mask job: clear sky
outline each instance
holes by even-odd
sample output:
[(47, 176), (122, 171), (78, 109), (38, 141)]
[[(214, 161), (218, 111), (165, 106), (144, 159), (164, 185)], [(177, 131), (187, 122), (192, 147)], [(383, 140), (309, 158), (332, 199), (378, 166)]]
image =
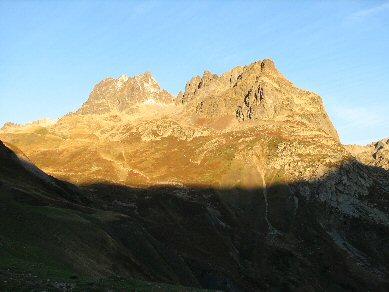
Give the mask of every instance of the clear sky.
[(189, 78), (206, 70), (218, 73), (265, 58), (272, 58), (281, 72), (298, 86), (316, 92), (322, 96), (326, 107), (344, 143), (366, 143), (389, 136), (389, 1), (188, 1), (165, 2), (161, 1), (0, 1), (0, 124), (9, 121), (23, 123), (45, 117), (56, 118), (76, 109), (86, 100), (95, 83), (109, 76), (133, 75), (150, 70), (162, 86), (173, 94), (183, 89)]

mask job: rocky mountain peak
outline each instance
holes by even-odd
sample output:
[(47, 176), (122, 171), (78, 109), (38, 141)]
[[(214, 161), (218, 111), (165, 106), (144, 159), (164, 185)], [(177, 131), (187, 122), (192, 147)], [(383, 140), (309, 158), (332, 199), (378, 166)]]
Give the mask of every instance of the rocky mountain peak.
[(107, 78), (96, 85), (92, 91), (88, 99), (77, 112), (77, 114), (101, 114), (115, 111), (124, 112), (135, 105), (150, 100), (160, 103), (171, 103), (173, 100), (173, 96), (165, 90), (163, 90), (150, 72), (145, 72), (145, 73), (132, 77), (126, 75), (122, 75), (118, 78)]
[[(261, 78), (268, 77), (275, 78), (279, 78), (290, 83), (277, 69), (273, 60), (269, 59), (264, 59), (243, 67), (241, 66), (236, 67), (229, 71), (221, 75), (214, 74), (206, 70), (202, 76), (195, 76), (186, 84), (185, 91), (179, 93), (178, 98), (182, 103), (186, 103), (192, 99), (194, 95), (201, 94), (202, 91), (207, 94), (212, 91), (221, 92), (237, 86), (244, 81), (247, 81), (251, 83), (255, 83)], [(250, 80), (254, 78), (256, 80)]]
[(197, 76), (191, 79), (187, 84), (184, 92), (179, 94), (177, 100), (184, 104), (188, 113), (195, 113), (194, 119), (200, 119), (204, 125), (204, 119), (219, 122), (223, 120), (223, 129), (237, 123), (243, 125), (251, 124), (281, 122), (303, 126), (310, 130), (320, 130), (338, 140), (338, 136), (326, 112), (321, 99), (318, 95), (298, 88), (280, 73), (272, 60), (267, 59), (244, 66), (240, 66), (220, 75), (205, 72), (202, 76)]
[(10, 129), (13, 129), (21, 126), (17, 124), (12, 122), (7, 122), (5, 123), (4, 124), (0, 130), (2, 131), (6, 131)]
[(274, 61), (270, 59), (265, 59), (263, 60), (257, 61), (244, 67), (243, 66), (243, 71), (244, 75), (248, 76), (249, 75), (255, 76), (256, 79), (265, 77), (278, 80), (280, 82), (285, 82), (289, 83), (291, 82), (287, 80), (277, 68)]
[(260, 62), (261, 71), (264, 73), (271, 73), (269, 74), (279, 73), (277, 69), (273, 60), (269, 59), (264, 59), (264, 60)]

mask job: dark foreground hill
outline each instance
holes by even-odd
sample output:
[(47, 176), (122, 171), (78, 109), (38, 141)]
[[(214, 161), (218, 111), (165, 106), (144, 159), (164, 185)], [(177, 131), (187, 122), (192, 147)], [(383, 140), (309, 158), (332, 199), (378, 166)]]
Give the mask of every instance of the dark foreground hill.
[[(124, 288), (180, 290), (184, 288), (148, 283), (153, 282), (235, 291), (271, 290), (310, 291), (385, 291), (388, 287), (388, 224), (386, 216), (388, 209), (389, 174), (384, 170), (351, 162), (319, 180), (303, 181), (289, 185), (275, 184), (264, 189), (215, 188), (162, 186), (145, 189), (106, 184), (89, 185), (79, 188), (46, 175), (32, 165), (18, 157), (4, 145), (0, 143), (0, 244), (0, 288), (51, 289), (115, 289)], [(336, 180), (346, 174), (360, 178), (365, 176), (373, 180), (368, 195), (363, 197), (351, 196), (359, 205), (358, 216), (347, 214), (319, 199), (318, 195), (331, 185), (338, 189), (340, 203), (343, 183)]]
[[(83, 291), (91, 289), (160, 290), (182, 291), (184, 287), (153, 283), (144, 280), (160, 280), (157, 275), (153, 276), (142, 268), (142, 263), (137, 263), (131, 253), (138, 251), (129, 249), (121, 243), (115, 235), (110, 233), (109, 226), (114, 222), (128, 217), (124, 214), (99, 209), (92, 207), (85, 191), (47, 175), (30, 163), (10, 150), (0, 140), (0, 290), (33, 290), (37, 291), (48, 290), (75, 290)], [(142, 232), (140, 225), (133, 221), (133, 226)]]

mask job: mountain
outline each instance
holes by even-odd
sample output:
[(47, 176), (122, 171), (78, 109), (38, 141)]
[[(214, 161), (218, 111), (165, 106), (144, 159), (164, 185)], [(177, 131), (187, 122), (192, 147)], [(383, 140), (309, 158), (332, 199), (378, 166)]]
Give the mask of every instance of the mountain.
[(191, 116), (194, 112), (197, 119), (210, 119), (217, 128), (225, 128), (234, 122), (240, 124), (247, 123), (254, 124), (275, 122), (293, 124), (301, 124), (308, 129), (322, 131), (337, 139), (337, 134), (325, 111), (320, 97), (310, 92), (299, 89), (286, 79), (275, 67), (273, 61), (267, 59), (242, 67), (235, 68), (219, 76), (206, 71), (202, 77), (197, 76), (187, 83), (184, 93), (179, 94), (179, 99), (183, 103), (188, 103), (187, 110)]
[[(131, 78), (121, 76), (117, 79), (109, 78), (99, 83), (93, 90), (87, 102), (76, 112), (67, 115), (51, 126), (34, 129), (19, 129), (17, 133), (9, 127), (0, 132), (1, 138), (21, 148), (32, 161), (45, 171), (57, 177), (74, 183), (85, 184), (102, 181), (133, 186), (144, 186), (164, 184), (186, 184), (213, 186), (232, 186), (236, 184), (246, 185), (247, 175), (239, 171), (240, 166), (255, 175), (257, 171), (256, 163), (247, 163), (251, 156), (257, 155), (259, 160), (268, 165), (278, 165), (275, 169), (269, 167), (269, 172), (285, 172), (280, 167), (287, 168), (286, 180), (294, 180), (308, 177), (299, 177), (299, 172), (307, 172), (307, 176), (315, 176), (315, 172), (325, 172), (328, 164), (339, 164), (350, 156), (340, 143), (336, 132), (325, 111), (320, 97), (315, 94), (299, 89), (281, 75), (269, 59), (243, 67), (239, 67), (219, 76), (209, 73), (194, 78), (187, 84), (185, 92), (174, 98), (161, 88), (149, 73)], [(289, 164), (282, 163), (286, 150), (293, 152), (286, 158), (291, 160)], [(314, 139), (315, 147), (304, 147), (304, 143)], [(308, 167), (303, 166), (304, 160), (299, 158), (317, 156), (307, 161)], [(263, 183), (252, 181), (248, 185), (260, 185)]]
[(162, 89), (150, 73), (145, 73), (131, 78), (125, 75), (123, 75), (117, 79), (109, 78), (102, 81), (95, 86), (88, 99), (77, 112), (77, 114), (99, 114), (113, 112), (128, 112), (130, 108), (134, 105), (141, 103), (149, 104), (160, 103), (164, 104), (173, 102), (173, 97), (166, 91)]
[(361, 162), (369, 165), (374, 166), (381, 167), (389, 171), (389, 138), (387, 138), (364, 146), (356, 145), (346, 145), (346, 149), (357, 159)]
[[(61, 118), (55, 124), (38, 124), (33, 127), (8, 125), (0, 131), (0, 138), (21, 150), (31, 162), (50, 175), (76, 185), (87, 201), (77, 203), (102, 213), (116, 214), (114, 219), (105, 214), (104, 229), (125, 251), (134, 264), (122, 269), (123, 262), (116, 257), (110, 258), (119, 268), (112, 273), (125, 277), (131, 276), (145, 280), (232, 291), (279, 290), (349, 291), (384, 290), (388, 288), (389, 257), (386, 238), (389, 234), (389, 174), (383, 163), (364, 161), (347, 146), (342, 145), (318, 95), (298, 88), (281, 74), (271, 60), (262, 60), (218, 75), (207, 72), (190, 80), (183, 91), (174, 97), (160, 87), (150, 73), (132, 77), (109, 78), (96, 85), (86, 102), (80, 109)], [(379, 145), (373, 156), (386, 155)], [(89, 275), (81, 270), (76, 273)]]

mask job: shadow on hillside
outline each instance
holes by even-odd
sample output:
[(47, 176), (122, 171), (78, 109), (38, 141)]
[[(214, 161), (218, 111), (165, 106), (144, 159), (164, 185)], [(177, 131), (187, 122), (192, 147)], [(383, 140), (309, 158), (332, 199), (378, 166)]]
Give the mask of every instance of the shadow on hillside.
[[(159, 186), (147, 188), (132, 188), (118, 185), (98, 184), (82, 186), (91, 196), (92, 207), (123, 214), (129, 217), (108, 223), (107, 228), (110, 235), (130, 250), (144, 271), (151, 275), (153, 280), (214, 289), (235, 290), (279, 289), (284, 290), (358, 290), (387, 288), (389, 253), (386, 239), (389, 235), (388, 223), (389, 193), (389, 173), (382, 169), (363, 165), (354, 161), (345, 164), (339, 169), (316, 181), (272, 185), (266, 189), (219, 189), (194, 186), (185, 187)], [(134, 222), (141, 230), (133, 230)]]
[(15, 256), (25, 259), (28, 252), (18, 250), (16, 246), (34, 246), (30, 254), (35, 257), (31, 261), (46, 259), (45, 265), (58, 267), (56, 261), (64, 262), (59, 269), (66, 267), (82, 276), (91, 276), (97, 278), (112, 276), (133, 277), (145, 280), (232, 291), (256, 291), (261, 290), (284, 291), (360, 291), (388, 289), (389, 252), (388, 243), (389, 173), (385, 170), (360, 164), (354, 161), (347, 163), (325, 177), (314, 181), (272, 185), (265, 189), (211, 188), (200, 186), (177, 187), (171, 186), (158, 186), (147, 188), (132, 188), (120, 185), (100, 184), (89, 185), (78, 188), (73, 185), (27, 171), (5, 152), (0, 152), (0, 187), (1, 213), (0, 242), (14, 263)]

